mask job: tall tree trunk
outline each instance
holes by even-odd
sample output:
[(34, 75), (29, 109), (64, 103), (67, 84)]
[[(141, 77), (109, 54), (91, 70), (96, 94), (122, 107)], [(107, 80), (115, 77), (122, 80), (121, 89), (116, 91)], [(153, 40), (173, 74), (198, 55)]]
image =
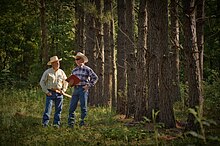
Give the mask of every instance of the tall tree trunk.
[[(89, 60), (90, 61), (86, 64), (90, 67), (94, 70), (95, 70), (96, 66), (96, 62), (95, 58), (96, 54), (96, 45), (95, 40), (96, 42), (96, 37), (94, 31), (95, 33), (95, 21), (94, 14), (92, 12), (88, 11), (87, 10), (85, 19), (86, 25), (85, 29), (86, 28), (85, 32), (86, 36), (85, 49), (85, 53)], [(96, 86), (95, 86), (90, 90), (89, 97), (89, 103), (92, 105), (98, 105), (98, 98), (99, 97), (95, 96), (96, 91), (95, 93)], [(94, 0), (90, 0), (90, 2), (87, 2), (87, 6), (88, 5), (94, 6)]]
[[(205, 0), (200, 0), (198, 1), (197, 2), (197, 10), (196, 21), (197, 19), (196, 24), (197, 42), (199, 54), (199, 63), (201, 81), (201, 91), (202, 97), (203, 95), (203, 63), (204, 47), (204, 32), (205, 18), (205, 14), (204, 10), (205, 4)], [(203, 110), (203, 97), (202, 98), (200, 106), (201, 104), (201, 110)], [(200, 112), (203, 113), (203, 111)]]
[(159, 53), (158, 51), (159, 59), (159, 111), (160, 109), (159, 118), (160, 122), (164, 123), (165, 127), (170, 128), (171, 128), (175, 127), (175, 123), (173, 107), (173, 102), (171, 96), (170, 97), (172, 91), (173, 92), (171, 84), (172, 83), (171, 78), (171, 74), (170, 67), (171, 69), (169, 51), (170, 51), (168, 47), (168, 0), (162, 0), (164, 1), (159, 0), (155, 0), (156, 10), (158, 10), (156, 16), (155, 16), (158, 21), (157, 30), (158, 30), (157, 34), (159, 34), (158, 37), (159, 49), (158, 47)]
[[(196, 8), (195, 1), (197, 0), (186, 0), (188, 1), (183, 0), (184, 20), (183, 27), (185, 39), (184, 42), (184, 52), (185, 52), (187, 68), (186, 67), (187, 74), (187, 78), (189, 89), (189, 108), (192, 108), (196, 110), (196, 106), (200, 107), (203, 99), (201, 89), (201, 79), (199, 57), (199, 53), (197, 45), (196, 30), (196, 22), (195, 18)], [(186, 130), (198, 130), (198, 126), (195, 122), (195, 117), (190, 112), (188, 116)]]
[(170, 18), (171, 22), (170, 27), (171, 32), (170, 36), (171, 46), (171, 68), (172, 74), (171, 72), (172, 88), (171, 96), (173, 99), (173, 101), (179, 100), (180, 98), (180, 89), (179, 72), (179, 48), (179, 30), (178, 13), (178, 4), (177, 6), (178, 0), (171, 0), (170, 7)]
[(146, 7), (147, 9), (147, 0), (141, 0), (139, 5), (138, 22), (138, 36), (137, 62), (137, 76), (136, 74), (138, 84), (136, 88), (136, 98), (137, 96), (136, 103), (134, 119), (137, 121), (143, 120), (143, 119), (146, 115), (146, 108), (147, 88), (147, 75), (146, 56), (147, 51), (146, 53), (147, 48), (146, 44), (147, 36), (147, 12)]
[(201, 74), (201, 80), (203, 80), (203, 62), (204, 46), (204, 29), (205, 15), (204, 10), (205, 4), (205, 0), (198, 0), (197, 3), (197, 8), (196, 21), (197, 19), (196, 24), (197, 38), (197, 42), (199, 53), (200, 68)]
[(118, 23), (117, 48), (117, 107), (116, 112), (119, 114), (125, 114), (126, 104), (125, 106), (126, 96), (126, 65), (125, 44), (126, 43), (125, 38), (126, 40), (124, 33), (125, 35), (125, 24), (126, 20), (125, 13), (125, 0), (117, 0), (117, 5)]
[(136, 80), (134, 80), (134, 78), (136, 75), (136, 61), (137, 61), (136, 57), (135, 46), (136, 46), (134, 40), (134, 25), (135, 21), (134, 12), (134, 0), (126, 0), (126, 38), (127, 42), (126, 44), (127, 52), (126, 50), (127, 62), (127, 92), (128, 90), (127, 97), (127, 104), (126, 117), (128, 118), (132, 116), (135, 112), (135, 106), (136, 88)]
[(114, 29), (115, 31), (114, 23), (113, 8), (112, 3), (113, 5), (113, 1), (111, 0), (110, 5), (111, 14), (110, 27), (110, 43), (112, 58), (112, 64), (111, 62), (112, 66), (112, 98), (111, 105), (113, 110), (117, 109), (116, 108), (117, 92), (117, 84), (116, 69), (116, 57), (115, 42), (114, 37), (115, 33)]
[(99, 81), (97, 82), (96, 89), (96, 98), (97, 98), (100, 105), (105, 105), (106, 102), (103, 97), (104, 87), (104, 55), (103, 38), (103, 26), (101, 22), (102, 9), (102, 5), (100, 0), (95, 0), (96, 8), (98, 16), (96, 16), (96, 48), (97, 56), (97, 67), (96, 71), (98, 76), (99, 76)]
[(46, 15), (45, 0), (41, 0), (40, 2), (41, 6), (40, 9), (41, 25), (41, 49), (40, 58), (42, 65), (44, 65), (45, 67), (44, 68), (46, 69), (46, 64), (48, 60), (49, 56), (48, 58), (48, 53), (47, 38), (47, 34), (46, 19)]
[(158, 19), (156, 19), (157, 11), (158, 11), (155, 4), (155, 1), (151, 0), (153, 1), (147, 1), (147, 5), (148, 21), (148, 32), (147, 43), (147, 47), (149, 51), (148, 59), (149, 63), (148, 80), (149, 80), (148, 85), (148, 103), (147, 116), (150, 120), (152, 117), (152, 110), (156, 111), (155, 112), (159, 110), (159, 90), (158, 83), (159, 85), (158, 77), (159, 71), (158, 60), (159, 62), (158, 52), (159, 44), (157, 28), (159, 27), (158, 24)]
[(85, 16), (84, 15), (84, 11), (82, 5), (83, 5), (81, 1), (77, 0), (75, 2), (76, 8), (75, 6), (76, 16), (75, 14), (77, 23), (76, 26), (76, 46), (75, 46), (77, 50), (76, 49), (77, 53), (79, 51), (84, 52), (85, 50), (85, 45), (84, 41), (85, 43), (84, 34), (84, 25), (85, 27), (84, 22), (85, 24), (84, 20)]
[(111, 1), (113, 0), (105, 0), (104, 3), (104, 11), (106, 18), (104, 24), (104, 45), (105, 51), (104, 49), (105, 55), (105, 63), (104, 82), (104, 94), (105, 104), (106, 106), (108, 101), (110, 102), (112, 90), (112, 66), (111, 62), (112, 58), (111, 54), (110, 37), (110, 22), (111, 22), (108, 16), (110, 14), (111, 8)]
[[(60, 56), (61, 54), (61, 53), (58, 49), (58, 31), (52, 31), (52, 34), (51, 32), (50, 36), (52, 40), (50, 41), (48, 41), (48, 50), (49, 54), (57, 54), (55, 55)], [(51, 20), (52, 25), (56, 27), (57, 28), (58, 28), (59, 22), (59, 20), (60, 8), (59, 8), (61, 4), (60, 5), (59, 1), (55, 1), (57, 2), (53, 2), (51, 10), (52, 9), (53, 9), (52, 16), (52, 22)]]
[[(217, 0), (216, 4), (217, 2), (217, 9), (216, 7), (217, 11), (216, 9), (216, 14), (220, 14), (220, 1), (218, 0)], [(220, 57), (218, 57), (218, 61), (216, 61), (217, 63), (217, 68), (220, 72)], [(217, 15), (218, 20), (217, 18), (216, 23), (219, 24), (220, 24), (220, 22), (219, 15)], [(218, 35), (218, 45), (220, 41), (220, 35)]]

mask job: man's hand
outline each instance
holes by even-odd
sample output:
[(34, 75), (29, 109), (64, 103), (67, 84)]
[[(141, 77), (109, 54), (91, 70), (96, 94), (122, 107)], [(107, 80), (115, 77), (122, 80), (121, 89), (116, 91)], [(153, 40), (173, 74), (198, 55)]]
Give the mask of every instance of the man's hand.
[(72, 98), (72, 96), (68, 94), (67, 94), (62, 90), (56, 90), (56, 92), (61, 94), (62, 95), (66, 96), (70, 98)]
[(55, 92), (63, 95), (64, 94), (66, 93), (62, 90), (58, 89), (57, 89), (53, 91), (55, 91)]
[(49, 92), (45, 94), (48, 96), (52, 96), (52, 94), (53, 93)]
[(60, 90), (60, 94), (64, 95), (66, 93), (62, 90)]

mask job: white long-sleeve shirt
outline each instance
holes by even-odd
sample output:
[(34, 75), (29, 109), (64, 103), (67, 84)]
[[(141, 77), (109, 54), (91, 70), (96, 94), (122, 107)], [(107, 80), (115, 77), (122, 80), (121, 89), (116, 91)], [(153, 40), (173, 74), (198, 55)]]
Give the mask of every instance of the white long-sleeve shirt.
[(56, 72), (53, 68), (50, 68), (46, 70), (43, 74), (40, 81), (40, 85), (44, 93), (45, 92), (47, 94), (49, 92), (48, 89), (55, 89), (64, 90), (62, 91), (66, 92), (68, 86), (68, 82), (64, 80), (67, 78), (67, 77), (65, 73), (62, 69), (58, 69)]

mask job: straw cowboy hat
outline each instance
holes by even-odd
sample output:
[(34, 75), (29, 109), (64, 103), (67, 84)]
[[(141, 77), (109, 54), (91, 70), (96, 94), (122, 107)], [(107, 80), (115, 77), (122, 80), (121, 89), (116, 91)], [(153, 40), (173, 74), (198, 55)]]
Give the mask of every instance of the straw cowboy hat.
[(84, 61), (84, 63), (87, 63), (88, 61), (88, 59), (83, 53), (79, 52), (75, 55), (77, 56), (72, 56), (76, 59), (78, 57), (82, 58)]
[(49, 63), (48, 61), (47, 65), (51, 65), (51, 63), (57, 61), (61, 61), (62, 59), (63, 58), (59, 59), (58, 58), (57, 56), (53, 56), (52, 58), (51, 56)]

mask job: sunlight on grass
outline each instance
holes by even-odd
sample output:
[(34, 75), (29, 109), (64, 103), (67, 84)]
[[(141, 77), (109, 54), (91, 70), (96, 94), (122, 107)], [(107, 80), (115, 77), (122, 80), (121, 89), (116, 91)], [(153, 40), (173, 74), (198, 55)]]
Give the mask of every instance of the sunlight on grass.
[[(5, 131), (1, 135), (2, 139), (0, 144), (7, 145), (55, 145), (59, 143), (59, 145), (119, 145), (131, 143), (137, 143), (138, 140), (144, 139), (146, 135), (143, 137), (139, 136), (137, 131), (128, 129), (123, 123), (118, 121), (115, 113), (110, 110), (110, 108), (105, 107), (101, 107), (97, 108), (91, 107), (88, 108), (88, 115), (86, 119), (87, 126), (83, 127), (80, 127), (76, 125), (74, 129), (67, 128), (67, 123), (68, 111), (70, 99), (64, 98), (64, 105), (62, 115), (62, 125), (60, 129), (56, 129), (51, 126), (47, 128), (43, 128), (41, 125), (41, 121), (42, 115), (44, 109), (45, 95), (40, 91), (34, 89), (32, 90), (16, 90), (10, 91), (4, 90), (2, 93), (0, 114), (1, 118), (1, 131)], [(76, 111), (76, 116), (79, 120), (80, 116), (80, 108), (78, 107)]]
[[(41, 122), (42, 116), (44, 109), (45, 100), (45, 96), (41, 90), (34, 89), (28, 90), (24, 90), (15, 89), (11, 90), (4, 90), (1, 92), (0, 105), (0, 119), (1, 125), (0, 129), (1, 145), (71, 145), (75, 145), (73, 146), (82, 145), (144, 145), (155, 145), (154, 133), (145, 126), (141, 124), (134, 126), (126, 126), (125, 123), (132, 121), (117, 114), (107, 107), (88, 107), (88, 115), (86, 119), (86, 126), (80, 128), (78, 125), (80, 118), (80, 108), (78, 105), (76, 112), (76, 124), (73, 130), (67, 127), (67, 122), (70, 99), (65, 97), (63, 107), (61, 122), (62, 123), (61, 128), (57, 129), (52, 126), (45, 128), (42, 127)], [(159, 145), (175, 145), (175, 143), (182, 143), (183, 136), (175, 141), (159, 140)], [(54, 107), (51, 116), (50, 124), (53, 118)], [(175, 108), (180, 114), (178, 104)], [(180, 118), (183, 116), (179, 115), (177, 116)], [(163, 136), (163, 132), (159, 134)]]

